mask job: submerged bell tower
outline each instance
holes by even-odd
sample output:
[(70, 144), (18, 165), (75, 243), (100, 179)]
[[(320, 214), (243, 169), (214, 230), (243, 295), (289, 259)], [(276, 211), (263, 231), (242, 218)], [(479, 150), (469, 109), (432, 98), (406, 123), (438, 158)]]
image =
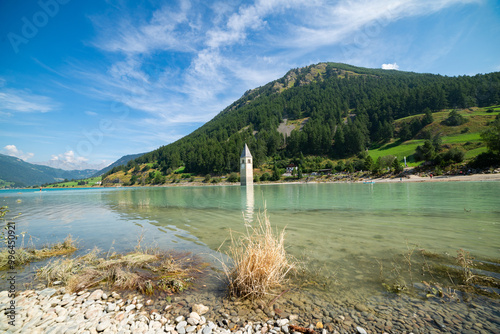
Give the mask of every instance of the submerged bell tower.
[(240, 157), (240, 180), (241, 186), (252, 185), (253, 185), (253, 163), (252, 159), (253, 159), (249, 149), (246, 143), (245, 144), (244, 148)]

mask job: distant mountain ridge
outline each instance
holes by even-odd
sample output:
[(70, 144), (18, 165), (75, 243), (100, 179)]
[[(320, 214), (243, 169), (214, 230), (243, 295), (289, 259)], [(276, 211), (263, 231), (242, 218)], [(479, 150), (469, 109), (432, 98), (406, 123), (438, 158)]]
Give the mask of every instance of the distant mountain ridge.
[(47, 183), (59, 182), (65, 179), (81, 179), (89, 177), (97, 171), (92, 169), (82, 170), (66, 170), (58, 169), (41, 165), (32, 164), (24, 161), (18, 158), (2, 154), (0, 154), (0, 179), (9, 182), (14, 182), (14, 186), (21, 187), (39, 185)]
[(51, 168), (67, 170), (100, 170), (108, 166), (110, 164), (106, 163), (95, 164), (91, 164), (84, 162), (70, 162), (59, 160), (48, 160), (50, 161), (35, 162), (31, 162), (32, 164), (51, 167)]
[(110, 165), (96, 172), (93, 176), (95, 177), (100, 176), (104, 174), (115, 167), (127, 164), (130, 161), (140, 157), (147, 153), (141, 153), (139, 154), (134, 154), (126, 155), (122, 157)]

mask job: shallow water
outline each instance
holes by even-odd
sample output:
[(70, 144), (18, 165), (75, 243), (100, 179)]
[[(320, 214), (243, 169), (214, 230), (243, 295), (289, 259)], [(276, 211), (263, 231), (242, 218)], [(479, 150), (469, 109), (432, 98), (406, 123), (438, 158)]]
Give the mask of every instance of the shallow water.
[(303, 261), (325, 286), (310, 289), (333, 297), (351, 298), (377, 296), (385, 292), (381, 284), (381, 270), (389, 278), (397, 267), (403, 272), (401, 261), (403, 255), (414, 249), (422, 249), (453, 258), (460, 247), (467, 250), (477, 259), (498, 259), (500, 246), (500, 182), (450, 182), (441, 183), (327, 184), (259, 185), (251, 187), (226, 186), (89, 189), (32, 191), (0, 191), (0, 205), (7, 205), (13, 213), (22, 212), (17, 222), (17, 232), (27, 232), (23, 244), (32, 243), (37, 246), (63, 240), (69, 233), (79, 240), (80, 249), (77, 254), (82, 254), (96, 246), (106, 252), (111, 251), (124, 252), (133, 250), (140, 235), (144, 234), (143, 245), (218, 256), (217, 249), (230, 236), (229, 231), (245, 231), (245, 224), (255, 224), (257, 215), (266, 208), (272, 224), (280, 228), (286, 227), (287, 248), (291, 254)]

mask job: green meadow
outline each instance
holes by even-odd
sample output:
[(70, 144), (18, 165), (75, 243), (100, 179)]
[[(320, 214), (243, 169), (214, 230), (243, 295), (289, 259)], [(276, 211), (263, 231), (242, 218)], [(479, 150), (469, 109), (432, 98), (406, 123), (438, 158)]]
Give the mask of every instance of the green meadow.
[[(481, 134), (489, 124), (500, 112), (500, 106), (493, 106), (484, 108), (473, 108), (457, 110), (459, 114), (465, 117), (467, 121), (463, 124), (458, 126), (448, 126), (441, 123), (448, 117), (451, 109), (433, 113), (433, 122), (422, 128), (415, 138), (419, 138), (405, 141), (397, 140), (392, 140), (386, 143), (372, 145), (369, 151), (369, 155), (375, 160), (381, 156), (394, 155), (402, 162), (406, 156), (408, 166), (416, 166), (420, 163), (415, 161), (413, 155), (417, 146), (422, 145), (425, 139), (439, 134), (444, 151), (451, 148), (458, 148), (465, 152), (465, 158), (470, 159), (487, 150), (485, 145), (481, 140)], [(413, 118), (423, 117), (425, 115), (421, 114), (400, 119), (395, 121), (396, 130), (400, 127), (403, 122), (411, 122)]]
[(98, 185), (102, 178), (99, 176), (100, 177), (95, 177), (79, 180), (74, 180), (56, 183), (44, 186), (47, 188), (69, 188), (86, 187), (90, 187)]

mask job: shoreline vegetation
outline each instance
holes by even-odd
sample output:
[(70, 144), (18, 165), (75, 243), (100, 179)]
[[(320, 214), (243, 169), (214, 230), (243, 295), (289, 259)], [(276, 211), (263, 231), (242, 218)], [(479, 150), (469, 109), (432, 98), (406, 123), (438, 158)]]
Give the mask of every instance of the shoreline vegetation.
[[(376, 183), (409, 182), (458, 182), (462, 181), (469, 182), (494, 181), (500, 181), (500, 168), (493, 169), (477, 172), (466, 170), (438, 175), (432, 172), (428, 171), (417, 172), (414, 167), (407, 167), (399, 174), (394, 174), (390, 172), (383, 175), (372, 175), (368, 173), (358, 172), (350, 173), (344, 172), (327, 175), (319, 175), (309, 176), (305, 175), (299, 179), (291, 177), (282, 178), (277, 181), (261, 181), (252, 183), (255, 185), (277, 185), (292, 184), (357, 183)], [(74, 187), (58, 187), (52, 184), (50, 187), (4, 188), (0, 190), (13, 189), (36, 189), (33, 191), (52, 189), (87, 189), (110, 188), (125, 188), (152, 187), (205, 186), (240, 186), (240, 183), (231, 181), (227, 178), (216, 177), (207, 182), (200, 178), (197, 180), (178, 179), (174, 182), (170, 182), (161, 184), (143, 184), (125, 185), (121, 183), (116, 184), (94, 185), (90, 186), (86, 185), (82, 185)]]
[(104, 254), (96, 248), (86, 254), (73, 258), (57, 258), (37, 270), (36, 277), (39, 281), (44, 282), (48, 287), (62, 285), (70, 292), (77, 292), (90, 289), (103, 288), (110, 290), (121, 291), (125, 290), (134, 291), (147, 296), (157, 295), (162, 292), (169, 296), (183, 291), (189, 288), (197, 278), (204, 274), (208, 265), (197, 256), (187, 252), (161, 251), (157, 249), (143, 248), (139, 246), (132, 252), (125, 254), (110, 253)]
[(9, 252), (9, 250), (14, 250), (14, 248), (9, 248), (6, 241), (5, 246), (0, 252), (0, 271), (11, 269), (16, 266), (23, 265), (45, 259), (63, 255), (68, 255), (74, 253), (77, 249), (74, 238), (73, 240), (70, 234), (64, 241), (48, 245), (43, 246), (39, 249), (37, 249), (33, 246), (24, 247), (24, 231), (22, 237), (21, 247), (16, 247), (14, 252)]
[[(323, 176), (305, 177), (300, 179), (273, 181), (266, 181), (254, 182), (254, 185), (274, 185), (297, 184), (352, 183), (381, 183), (404, 182), (458, 182), (462, 181), (469, 182), (494, 181), (500, 181), (500, 168), (486, 173), (463, 174), (435, 175), (432, 173), (423, 172), (414, 174), (410, 172), (399, 175), (394, 175), (390, 174), (382, 176), (372, 176), (361, 173), (340, 173), (329, 176)], [(134, 185), (128, 186), (120, 184), (111, 185), (87, 186), (83, 186), (71, 188), (63, 187), (42, 187), (43, 190), (50, 189), (85, 189), (108, 188), (127, 188), (152, 187), (205, 186), (240, 186), (240, 183), (228, 182), (222, 179), (218, 182), (188, 181), (182, 182), (168, 183), (157, 185)], [(19, 188), (22, 189), (33, 189), (31, 188)]]

